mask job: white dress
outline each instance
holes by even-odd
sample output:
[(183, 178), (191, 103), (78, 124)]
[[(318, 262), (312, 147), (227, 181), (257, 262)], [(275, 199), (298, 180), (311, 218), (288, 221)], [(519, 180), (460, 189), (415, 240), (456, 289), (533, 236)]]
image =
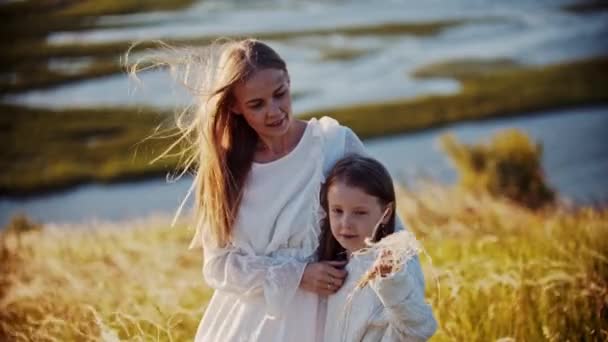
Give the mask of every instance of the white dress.
[(202, 241), (204, 252), (203, 272), (206, 283), (215, 290), (197, 330), (195, 340), (207, 342), (258, 341), (270, 342), (277, 341), (319, 341), (324, 327), (324, 315), (319, 314), (319, 298), (317, 294), (300, 289), (299, 285), (306, 263), (312, 261), (318, 245), (319, 221), (322, 210), (319, 204), (320, 186), (329, 170), (337, 160), (346, 154), (365, 152), (362, 143), (350, 129), (340, 125), (332, 118), (324, 117), (319, 120), (310, 120), (300, 141), (289, 154), (275, 161), (261, 164), (254, 163), (246, 185), (233, 231), (233, 238), (230, 246), (223, 248), (214, 247), (209, 243), (205, 233), (194, 238)]
[(408, 261), (401, 271), (385, 278), (380, 278), (370, 282), (368, 286), (356, 292), (349, 298), (358, 282), (364, 274), (372, 265), (375, 259), (374, 254), (353, 257), (347, 265), (348, 276), (344, 284), (337, 293), (327, 298), (327, 323), (325, 327), (324, 341), (331, 342), (357, 341), (362, 342), (389, 342), (426, 341), (433, 335), (437, 328), (437, 323), (433, 315), (430, 305), (425, 302), (424, 293), (424, 279), (417, 256)]

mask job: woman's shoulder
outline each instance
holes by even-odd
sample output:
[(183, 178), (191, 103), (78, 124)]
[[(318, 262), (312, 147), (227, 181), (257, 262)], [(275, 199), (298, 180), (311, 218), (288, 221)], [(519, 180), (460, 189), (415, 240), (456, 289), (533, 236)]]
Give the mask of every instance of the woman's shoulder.
[(324, 174), (326, 174), (336, 161), (345, 155), (351, 153), (360, 153), (365, 154), (363, 146), (361, 142), (354, 132), (348, 127), (339, 123), (336, 119), (328, 116), (324, 116), (318, 119), (314, 118), (309, 121), (309, 124), (314, 126), (315, 135), (322, 138), (322, 153), (324, 156)]
[(334, 130), (346, 129), (347, 127), (341, 124), (335, 119), (330, 116), (325, 115), (319, 118), (314, 117), (309, 120), (308, 123), (311, 124), (318, 126), (319, 128), (325, 132), (330, 132)]
[(322, 116), (322, 117), (318, 119), (320, 126), (326, 129), (329, 129), (341, 126), (339, 122), (336, 119), (329, 116)]
[(325, 142), (326, 142), (325, 147), (329, 147), (333, 149), (341, 149), (344, 145), (345, 138), (352, 132), (349, 128), (341, 124), (335, 119), (329, 116), (324, 116), (318, 119), (314, 118), (310, 119), (309, 124), (315, 126), (315, 129), (319, 135), (323, 137)]

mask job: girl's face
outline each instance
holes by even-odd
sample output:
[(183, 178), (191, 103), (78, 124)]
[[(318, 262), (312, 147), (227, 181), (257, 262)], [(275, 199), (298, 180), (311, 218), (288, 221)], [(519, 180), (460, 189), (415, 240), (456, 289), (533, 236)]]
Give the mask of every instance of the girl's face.
[(338, 181), (329, 186), (327, 196), (329, 215), (329, 221), (332, 233), (338, 242), (343, 247), (349, 252), (353, 252), (365, 247), (364, 240), (372, 235), (376, 225), (384, 215), (382, 224), (386, 224), (390, 220), (391, 211), (385, 213), (386, 207), (382, 205), (377, 197), (369, 195), (360, 188), (346, 185), (342, 182)]
[(291, 99), (288, 74), (284, 71), (279, 69), (263, 69), (256, 72), (245, 82), (237, 84), (234, 90), (235, 103), (233, 109), (236, 114), (243, 115), (248, 124), (254, 129), (259, 136), (269, 138), (282, 136), (287, 133), (291, 123)]

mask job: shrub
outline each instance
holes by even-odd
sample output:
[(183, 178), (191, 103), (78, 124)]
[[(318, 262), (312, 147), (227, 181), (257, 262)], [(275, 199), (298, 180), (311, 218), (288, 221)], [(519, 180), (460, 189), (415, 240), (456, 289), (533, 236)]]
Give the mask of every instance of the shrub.
[(486, 191), (493, 195), (505, 197), (532, 209), (536, 209), (554, 202), (555, 193), (546, 182), (541, 164), (542, 144), (533, 142), (525, 133), (515, 129), (510, 129), (498, 133), (488, 142), (469, 145), (459, 142), (456, 137), (450, 134), (443, 135), (440, 139), (442, 147), (453, 162), (459, 174), (459, 185), (469, 190), (478, 191)]

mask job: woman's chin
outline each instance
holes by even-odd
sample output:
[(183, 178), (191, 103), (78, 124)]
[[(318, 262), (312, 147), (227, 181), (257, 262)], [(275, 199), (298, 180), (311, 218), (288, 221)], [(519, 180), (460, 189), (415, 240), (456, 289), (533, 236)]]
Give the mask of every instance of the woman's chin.
[(265, 135), (269, 136), (278, 137), (283, 136), (286, 134), (288, 134), (292, 125), (293, 119), (292, 121), (289, 116), (282, 120), (282, 121), (280, 125), (274, 126), (266, 126), (265, 129)]

